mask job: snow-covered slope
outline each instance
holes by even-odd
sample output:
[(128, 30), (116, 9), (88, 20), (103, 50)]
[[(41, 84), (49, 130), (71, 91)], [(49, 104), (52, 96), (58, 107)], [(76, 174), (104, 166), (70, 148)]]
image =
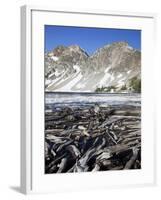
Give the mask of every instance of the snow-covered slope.
[(126, 91), (130, 90), (129, 82), (134, 76), (140, 79), (141, 67), (141, 53), (131, 47), (125, 42), (119, 42), (107, 45), (99, 49), (90, 57), (83, 49), (76, 45), (68, 46), (70, 47), (59, 46), (52, 51), (45, 54), (45, 81), (46, 91), (53, 91), (88, 92), (93, 92), (101, 88), (111, 89), (109, 91), (115, 90), (116, 91), (121, 91), (121, 87), (122, 88), (126, 86)]

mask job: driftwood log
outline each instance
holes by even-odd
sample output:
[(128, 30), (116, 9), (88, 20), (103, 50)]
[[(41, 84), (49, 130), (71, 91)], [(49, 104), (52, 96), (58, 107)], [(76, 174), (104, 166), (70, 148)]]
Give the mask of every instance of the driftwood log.
[(141, 115), (139, 106), (127, 106), (103, 107), (97, 105), (81, 108), (74, 107), (72, 108), (66, 107), (61, 107), (54, 111), (45, 113), (45, 173), (54, 173), (77, 172), (114, 170), (133, 169), (141, 169)]

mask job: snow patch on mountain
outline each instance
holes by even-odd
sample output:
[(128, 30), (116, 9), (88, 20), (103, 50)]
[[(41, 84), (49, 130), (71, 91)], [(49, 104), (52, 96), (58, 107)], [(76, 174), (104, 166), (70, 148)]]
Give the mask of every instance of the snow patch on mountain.
[(51, 56), (52, 60), (54, 61), (58, 61), (60, 59), (56, 56)]
[(127, 46), (127, 49), (132, 50), (134, 49), (130, 46)]
[(74, 65), (73, 68), (74, 69), (76, 70), (76, 73), (80, 72), (80, 67), (78, 65)]
[(118, 81), (118, 87), (120, 87), (124, 85), (125, 83), (125, 78), (121, 79)]
[(101, 87), (102, 87), (107, 84), (107, 81), (109, 81), (111, 77), (111, 74), (107, 73), (105, 73), (98, 86)]
[(124, 75), (122, 74), (120, 74), (116, 77), (119, 78), (120, 78)]
[[(57, 89), (54, 91), (72, 91), (74, 86), (78, 85), (77, 84), (82, 78), (83, 77), (81, 73), (80, 68), (78, 65), (73, 65), (73, 69), (77, 70), (76, 71), (70, 78), (69, 77), (65, 79), (62, 80), (62, 82), (68, 80), (69, 78), (69, 80), (68, 83)], [(60, 82), (59, 83), (60, 85)]]

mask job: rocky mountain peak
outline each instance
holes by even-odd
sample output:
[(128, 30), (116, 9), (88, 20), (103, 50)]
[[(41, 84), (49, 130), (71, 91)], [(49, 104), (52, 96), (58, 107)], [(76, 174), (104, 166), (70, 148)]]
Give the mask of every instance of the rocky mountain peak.
[(76, 52), (80, 54), (82, 54), (82, 53), (87, 56), (89, 56), (86, 51), (81, 48), (80, 46), (76, 45), (71, 45), (67, 48), (72, 52), (75, 52), (76, 54)]
[(140, 77), (141, 69), (141, 52), (133, 48), (126, 42), (121, 41), (110, 44), (108, 44), (96, 50), (94, 54), (90, 56), (80, 47), (77, 45), (72, 45), (67, 47), (61, 46), (56, 47), (53, 51), (48, 53), (46, 59), (45, 65), (46, 77), (46, 90), (49, 91), (84, 91), (93, 92), (100, 88), (116, 88), (116, 92), (117, 91), (124, 86), (128, 86), (130, 80), (134, 77)]
[(82, 49), (77, 45), (70, 45), (68, 48), (72, 51), (80, 51)]
[(124, 47), (129, 46), (128, 42), (124, 41), (118, 41), (120, 42), (115, 42), (110, 45), (115, 46)]
[(57, 56), (57, 57), (61, 56), (63, 52), (67, 49), (67, 47), (62, 45), (57, 46), (56, 48), (54, 48), (52, 52), (51, 52), (53, 56)]

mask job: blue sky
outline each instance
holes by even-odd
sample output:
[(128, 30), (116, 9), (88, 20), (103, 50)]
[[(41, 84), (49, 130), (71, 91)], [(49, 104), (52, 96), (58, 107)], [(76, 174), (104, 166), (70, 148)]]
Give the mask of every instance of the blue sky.
[(130, 46), (139, 50), (141, 50), (141, 31), (139, 30), (116, 29), (104, 28), (97, 28), (79, 27), (59, 26), (49, 25), (45, 25), (45, 51), (50, 51), (59, 45), (69, 46), (70, 45), (78, 45), (82, 48), (90, 55), (97, 49), (111, 43), (119, 41), (124, 41), (128, 42)]

